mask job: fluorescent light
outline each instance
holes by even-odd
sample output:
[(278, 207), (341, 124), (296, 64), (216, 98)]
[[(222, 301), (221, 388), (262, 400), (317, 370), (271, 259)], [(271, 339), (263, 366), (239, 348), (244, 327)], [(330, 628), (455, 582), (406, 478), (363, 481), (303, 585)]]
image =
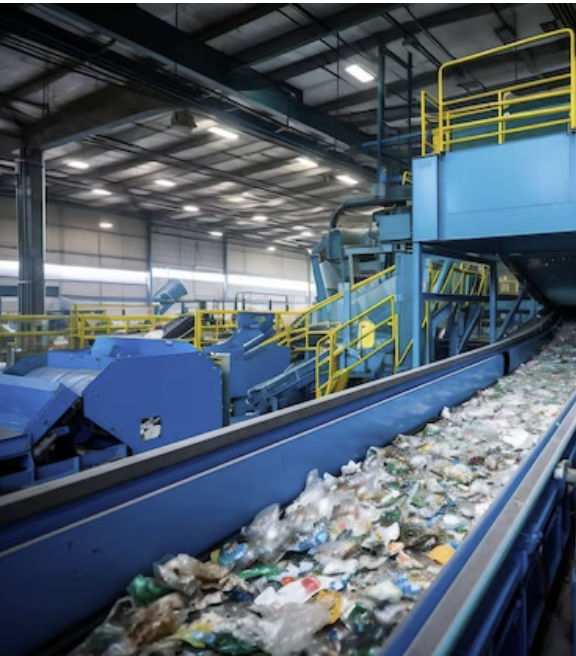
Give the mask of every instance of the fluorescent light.
[(220, 127), (218, 126), (213, 126), (209, 128), (208, 127), (208, 131), (216, 135), (226, 139), (237, 139), (239, 135), (236, 133)]
[(303, 230), (307, 230), (307, 228), (306, 226), (298, 225), (297, 226), (293, 226), (293, 229), (296, 230), (300, 231)]
[(108, 196), (112, 195), (112, 192), (102, 188), (95, 188), (91, 191), (94, 195), (103, 196)]
[(222, 237), (223, 235), (223, 233), (219, 231), (212, 231), (209, 233), (211, 236), (218, 237)]
[(69, 167), (80, 170), (84, 170), (88, 169), (90, 165), (86, 162), (79, 160), (70, 160), (66, 163)]
[(348, 73), (363, 83), (367, 83), (375, 79), (374, 75), (373, 75), (365, 69), (357, 64), (354, 64), (349, 66), (345, 69)]
[(264, 215), (255, 215), (254, 217), (253, 215), (253, 220), (257, 222), (266, 222), (268, 219), (268, 217)]
[(184, 211), (188, 212), (192, 212), (194, 213), (199, 211), (199, 207), (192, 205), (185, 205), (183, 208)]
[(301, 233), (300, 232), (300, 236), (305, 237), (312, 237), (313, 235), (313, 233), (312, 232), (307, 230)]
[(318, 167), (319, 165), (318, 163), (311, 159), (307, 157), (298, 157), (297, 160), (299, 163), (307, 165), (313, 167)]
[(335, 176), (338, 180), (348, 185), (356, 185), (359, 181), (355, 179), (350, 176), (343, 174), (341, 175)]
[(99, 227), (103, 229), (110, 229), (114, 227), (113, 223), (105, 221), (103, 221), (99, 223)]
[(276, 247), (274, 246), (268, 246), (267, 249), (267, 251), (274, 252), (276, 251)]
[(174, 187), (176, 183), (170, 180), (164, 179), (157, 179), (154, 181), (156, 185), (167, 188)]

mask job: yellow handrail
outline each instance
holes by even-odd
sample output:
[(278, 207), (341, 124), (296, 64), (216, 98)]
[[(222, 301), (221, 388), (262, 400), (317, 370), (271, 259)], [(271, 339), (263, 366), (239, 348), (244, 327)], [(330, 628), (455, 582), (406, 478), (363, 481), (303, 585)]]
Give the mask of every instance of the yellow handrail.
[[(195, 347), (200, 350), (206, 346), (220, 341), (226, 337), (230, 336), (237, 327), (237, 314), (247, 312), (244, 310), (198, 310), (195, 314), (194, 338), (193, 342)], [(264, 343), (269, 343), (277, 338), (277, 335), (282, 335), (290, 328), (290, 321), (286, 320), (292, 317), (301, 317), (301, 312), (293, 310), (267, 310), (262, 313), (274, 315), (274, 323), (277, 334)], [(213, 323), (206, 323), (205, 318), (211, 318)]]
[[(342, 378), (346, 379), (351, 371), (391, 343), (395, 345), (394, 351), (393, 366), (395, 371), (398, 358), (397, 329), (397, 317), (395, 311), (395, 295), (390, 295), (359, 314), (355, 317), (343, 323), (319, 340), (316, 346), (316, 396), (319, 398), (336, 390), (339, 382)], [(365, 354), (348, 366), (337, 369), (337, 358), (347, 350), (362, 341), (368, 336), (386, 326), (391, 326), (391, 336), (373, 347)], [(337, 340), (339, 334), (343, 331), (378, 309), (386, 305), (390, 307), (389, 316), (371, 327), (366, 331), (346, 343), (338, 345)], [(322, 368), (327, 364), (328, 366), (326, 381), (322, 382), (323, 375)], [(328, 344), (328, 355), (323, 355), (326, 341)]]
[[(316, 348), (314, 341), (310, 337), (321, 337), (325, 335), (336, 326), (327, 322), (321, 324), (314, 322), (314, 326), (324, 326), (324, 329), (316, 330), (311, 330), (311, 318), (314, 314), (343, 299), (345, 293), (341, 291), (312, 306), (300, 314), (299, 318), (290, 325), (286, 326), (285, 330), (280, 332), (262, 344), (266, 345), (275, 343), (290, 346), (303, 342), (304, 346), (294, 347), (294, 351), (307, 352), (313, 352)], [(379, 280), (386, 278), (396, 270), (397, 266), (393, 265), (351, 286), (350, 291), (355, 292)]]
[[(573, 29), (563, 28), (537, 35), (444, 63), (438, 70), (438, 99), (423, 91), (421, 95), (422, 127), (421, 145), (422, 155), (436, 154), (450, 150), (453, 145), (493, 138), (499, 144), (505, 143), (506, 136), (564, 125), (576, 130), (576, 38)], [(515, 49), (525, 47), (544, 40), (555, 40), (559, 38), (569, 38), (569, 73), (545, 77), (504, 87), (499, 89), (451, 99), (444, 98), (444, 78), (447, 69)], [(539, 101), (551, 101), (563, 97), (568, 98), (566, 103), (547, 106), (510, 113), (504, 110), (523, 104)], [(569, 83), (565, 88), (549, 89), (547, 85), (565, 82)], [(494, 127), (478, 134), (470, 134), (469, 130)], [(509, 123), (520, 120), (527, 121), (528, 125), (514, 126)], [(427, 108), (430, 104), (437, 107), (437, 115), (431, 114)], [(518, 91), (531, 90), (527, 95), (514, 96)], [(464, 117), (475, 117), (474, 120), (462, 121)], [(536, 87), (545, 87), (540, 92)], [(433, 136), (428, 140), (428, 132)]]

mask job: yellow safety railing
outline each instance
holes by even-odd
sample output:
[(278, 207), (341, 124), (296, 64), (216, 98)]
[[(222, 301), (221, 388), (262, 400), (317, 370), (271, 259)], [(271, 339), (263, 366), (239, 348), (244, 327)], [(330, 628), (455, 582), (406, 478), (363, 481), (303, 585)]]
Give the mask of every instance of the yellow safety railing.
[[(237, 318), (239, 313), (245, 313), (245, 310), (198, 310), (195, 314), (194, 338), (193, 342), (195, 347), (201, 350), (207, 346), (221, 341), (231, 336), (237, 327)], [(264, 342), (269, 344), (275, 340), (279, 342), (278, 335), (284, 335), (290, 331), (290, 326), (295, 317), (300, 317), (302, 312), (293, 310), (267, 310), (264, 314), (273, 314), (276, 336)]]
[[(438, 73), (438, 100), (424, 91), (421, 96), (422, 128), (422, 155), (435, 154), (449, 151), (454, 145), (491, 139), (498, 144), (503, 144), (510, 135), (565, 125), (572, 130), (576, 130), (576, 41), (574, 31), (570, 29), (561, 29), (541, 34), (448, 62), (441, 66)], [(533, 44), (546, 40), (555, 40), (566, 37), (569, 41), (568, 67), (569, 73), (551, 76), (498, 89), (453, 99), (444, 98), (445, 74), (448, 69), (519, 48), (526, 48)]]
[(111, 315), (79, 312), (76, 316), (79, 348), (84, 348), (92, 342), (99, 336), (109, 336), (115, 334), (136, 334), (155, 330), (181, 315)]
[[(394, 344), (394, 371), (398, 360), (398, 336), (397, 316), (395, 312), (395, 296), (391, 295), (385, 298), (352, 319), (340, 325), (319, 340), (316, 346), (316, 369), (315, 373), (316, 383), (316, 398), (322, 397), (345, 388), (351, 372), (390, 344)], [(386, 306), (390, 307), (387, 317), (378, 323), (372, 325), (366, 330), (361, 330), (361, 321), (375, 311)], [(338, 358), (349, 349), (360, 344), (360, 357), (347, 366), (340, 367)], [(378, 342), (374, 339), (368, 339), (378, 331), (386, 327), (390, 328), (390, 337)], [(356, 328), (358, 335), (347, 342), (342, 342), (341, 335), (345, 330)], [(371, 346), (364, 348), (363, 341), (373, 342)]]
[[(274, 343), (288, 346), (295, 352), (316, 352), (316, 345), (319, 339), (325, 336), (333, 329), (341, 325), (337, 320), (331, 321), (325, 319), (321, 321), (318, 316), (321, 311), (327, 313), (331, 310), (336, 310), (335, 304), (343, 300), (345, 292), (339, 292), (312, 306), (302, 313), (299, 313), (299, 317), (293, 323), (286, 325), (284, 329), (268, 340), (264, 344)], [(382, 282), (393, 274), (396, 269), (395, 264), (370, 277), (351, 286), (351, 294), (374, 283)]]
[(402, 175), (402, 179), (401, 183), (403, 186), (412, 184), (412, 172), (408, 170), (405, 170)]
[(437, 100), (432, 95), (425, 91), (421, 91), (421, 151), (423, 156), (429, 154), (438, 152), (437, 148), (439, 104)]
[(119, 334), (133, 334), (147, 332), (164, 325), (176, 317), (165, 315), (113, 315), (97, 312), (86, 312), (74, 306), (68, 315), (0, 315), (0, 345), (13, 349), (20, 349), (33, 352), (39, 352), (59, 348), (86, 348), (97, 336)]
[(195, 347), (200, 350), (208, 345), (216, 343), (228, 337), (233, 333), (237, 326), (237, 312), (233, 310), (198, 310), (195, 315), (194, 338), (193, 342)]

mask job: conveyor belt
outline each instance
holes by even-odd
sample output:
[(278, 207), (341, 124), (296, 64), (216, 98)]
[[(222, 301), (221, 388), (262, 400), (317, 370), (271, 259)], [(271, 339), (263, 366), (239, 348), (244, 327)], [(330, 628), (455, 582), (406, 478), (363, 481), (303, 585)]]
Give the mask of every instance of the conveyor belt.
[[(384, 449), (370, 449), (364, 463), (348, 463), (337, 478), (328, 474), (322, 479), (312, 472), (304, 492), (280, 516), (278, 506), (272, 506), (261, 513), (243, 533), (213, 554), (221, 568), (216, 570), (216, 577), (226, 577), (230, 567), (241, 576), (262, 570), (244, 583), (249, 600), (239, 607), (220, 594), (200, 615), (194, 624), (180, 623), (183, 634), (194, 633), (196, 642), (207, 642), (224, 633), (233, 636), (230, 640), (255, 645), (254, 650), (272, 654), (299, 652), (304, 644), (308, 654), (355, 654), (360, 650), (378, 646), (411, 608), (496, 498), (515, 471), (563, 409), (576, 387), (576, 326), (564, 325), (541, 353), (523, 367), (457, 408), (444, 411), (441, 419), (412, 436), (400, 436)], [(300, 588), (298, 577), (321, 590), (317, 595), (307, 592), (309, 613), (319, 612), (318, 622), (311, 628), (300, 624), (299, 631), (281, 647), (269, 625), (282, 623), (291, 614), (284, 601), (289, 592), (296, 595)], [(189, 590), (189, 568), (201, 566), (183, 554), (158, 570), (157, 578), (173, 591)], [(338, 607), (338, 624), (324, 624), (322, 595)], [(212, 587), (205, 593), (195, 588), (187, 601), (193, 608), (214, 596)], [(128, 634), (142, 612), (137, 606), (123, 623)], [(162, 640), (162, 631), (150, 632), (147, 645)], [(362, 631), (353, 618), (362, 612)], [(157, 612), (165, 619), (173, 612)], [(230, 553), (243, 553), (236, 560)], [(282, 584), (286, 577), (297, 580)], [(230, 584), (218, 583), (216, 589)]]
[[(335, 473), (345, 461), (361, 457), (372, 444), (385, 444), (400, 432), (410, 432), (440, 413), (443, 407), (458, 404), (529, 358), (541, 344), (552, 323), (544, 320), (502, 343), (318, 401), (172, 446), (94, 471), (0, 499), (0, 576), (9, 606), (1, 608), (6, 624), (4, 643), (11, 654), (38, 653), (38, 649), (74, 624), (101, 610), (132, 576), (143, 571), (166, 553), (201, 553), (250, 520), (257, 511), (272, 502), (287, 503), (298, 494), (310, 466)], [(400, 639), (404, 649), (423, 627), (433, 608), (449, 589), (445, 583), (462, 571), (466, 560), (472, 556), (495, 512), (504, 509), (496, 503), (444, 572), (410, 616), (411, 634), (400, 630), (389, 648), (394, 650)], [(35, 581), (33, 606), (21, 583), (23, 578)], [(517, 474), (518, 481), (535, 462), (531, 455)], [(190, 531), (182, 530), (183, 514)], [(25, 628), (34, 626), (33, 634)]]

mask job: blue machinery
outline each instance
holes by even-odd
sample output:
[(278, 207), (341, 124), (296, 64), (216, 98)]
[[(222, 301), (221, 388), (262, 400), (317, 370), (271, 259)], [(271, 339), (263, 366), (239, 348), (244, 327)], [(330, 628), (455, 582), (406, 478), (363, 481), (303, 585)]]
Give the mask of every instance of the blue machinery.
[[(496, 255), (502, 257), (550, 312), (500, 340), (495, 339), (509, 327), (496, 323), (496, 276), (491, 276), (490, 293), (480, 301), (492, 306), (488, 326), (491, 344), (421, 367), (198, 437), (184, 440), (0, 498), (1, 650), (9, 656), (61, 654), (81, 637), (132, 577), (169, 553), (205, 553), (270, 503), (287, 503), (298, 494), (311, 467), (335, 473), (347, 460), (361, 458), (369, 446), (387, 444), (399, 433), (410, 432), (438, 416), (443, 407), (458, 404), (532, 357), (562, 319), (557, 309), (576, 306), (576, 275), (572, 260), (576, 251), (576, 134), (564, 131), (507, 142), (500, 129), (494, 134), (497, 141), (472, 149), (450, 150), (456, 139), (452, 125), (441, 124), (433, 140), (438, 151), (414, 163), (412, 336), (411, 359), (416, 367), (426, 359), (424, 301), (438, 301), (436, 289), (423, 290), (425, 258), (437, 256), (488, 263), (494, 273)], [(383, 648), (381, 656), (528, 656), (574, 529), (573, 473), (567, 468), (576, 455), (576, 391), (558, 418), (425, 595)], [(63, 400), (72, 409), (83, 399), (86, 418), (90, 419), (87, 397), (109, 369), (139, 359), (116, 357), (112, 348), (105, 349), (97, 365), (79, 367), (81, 386), (70, 384), (55, 397), (53, 389), (40, 389), (41, 376), (23, 376), (21, 380), (47, 397), (46, 412)], [(40, 435), (31, 412), (30, 421), (17, 427), (38, 446), (51, 435)], [(576, 129), (576, 78), (571, 78), (571, 112), (563, 124)], [(62, 362), (44, 362), (52, 380)], [(336, 273), (352, 283), (353, 267)], [(575, 66), (574, 38), (571, 32), (571, 66)], [(509, 119), (498, 113), (498, 125)]]
[(73, 473), (113, 460), (159, 447), (227, 425), (231, 416), (244, 414), (246, 391), (265, 376), (282, 372), (289, 365), (290, 355), (288, 349), (271, 344), (262, 349), (256, 348), (273, 333), (273, 316), (247, 312), (238, 315), (238, 330), (229, 340), (212, 348), (213, 356), (209, 357), (185, 342), (127, 337), (99, 337), (88, 351), (56, 351), (24, 358), (0, 376), (0, 494)]

